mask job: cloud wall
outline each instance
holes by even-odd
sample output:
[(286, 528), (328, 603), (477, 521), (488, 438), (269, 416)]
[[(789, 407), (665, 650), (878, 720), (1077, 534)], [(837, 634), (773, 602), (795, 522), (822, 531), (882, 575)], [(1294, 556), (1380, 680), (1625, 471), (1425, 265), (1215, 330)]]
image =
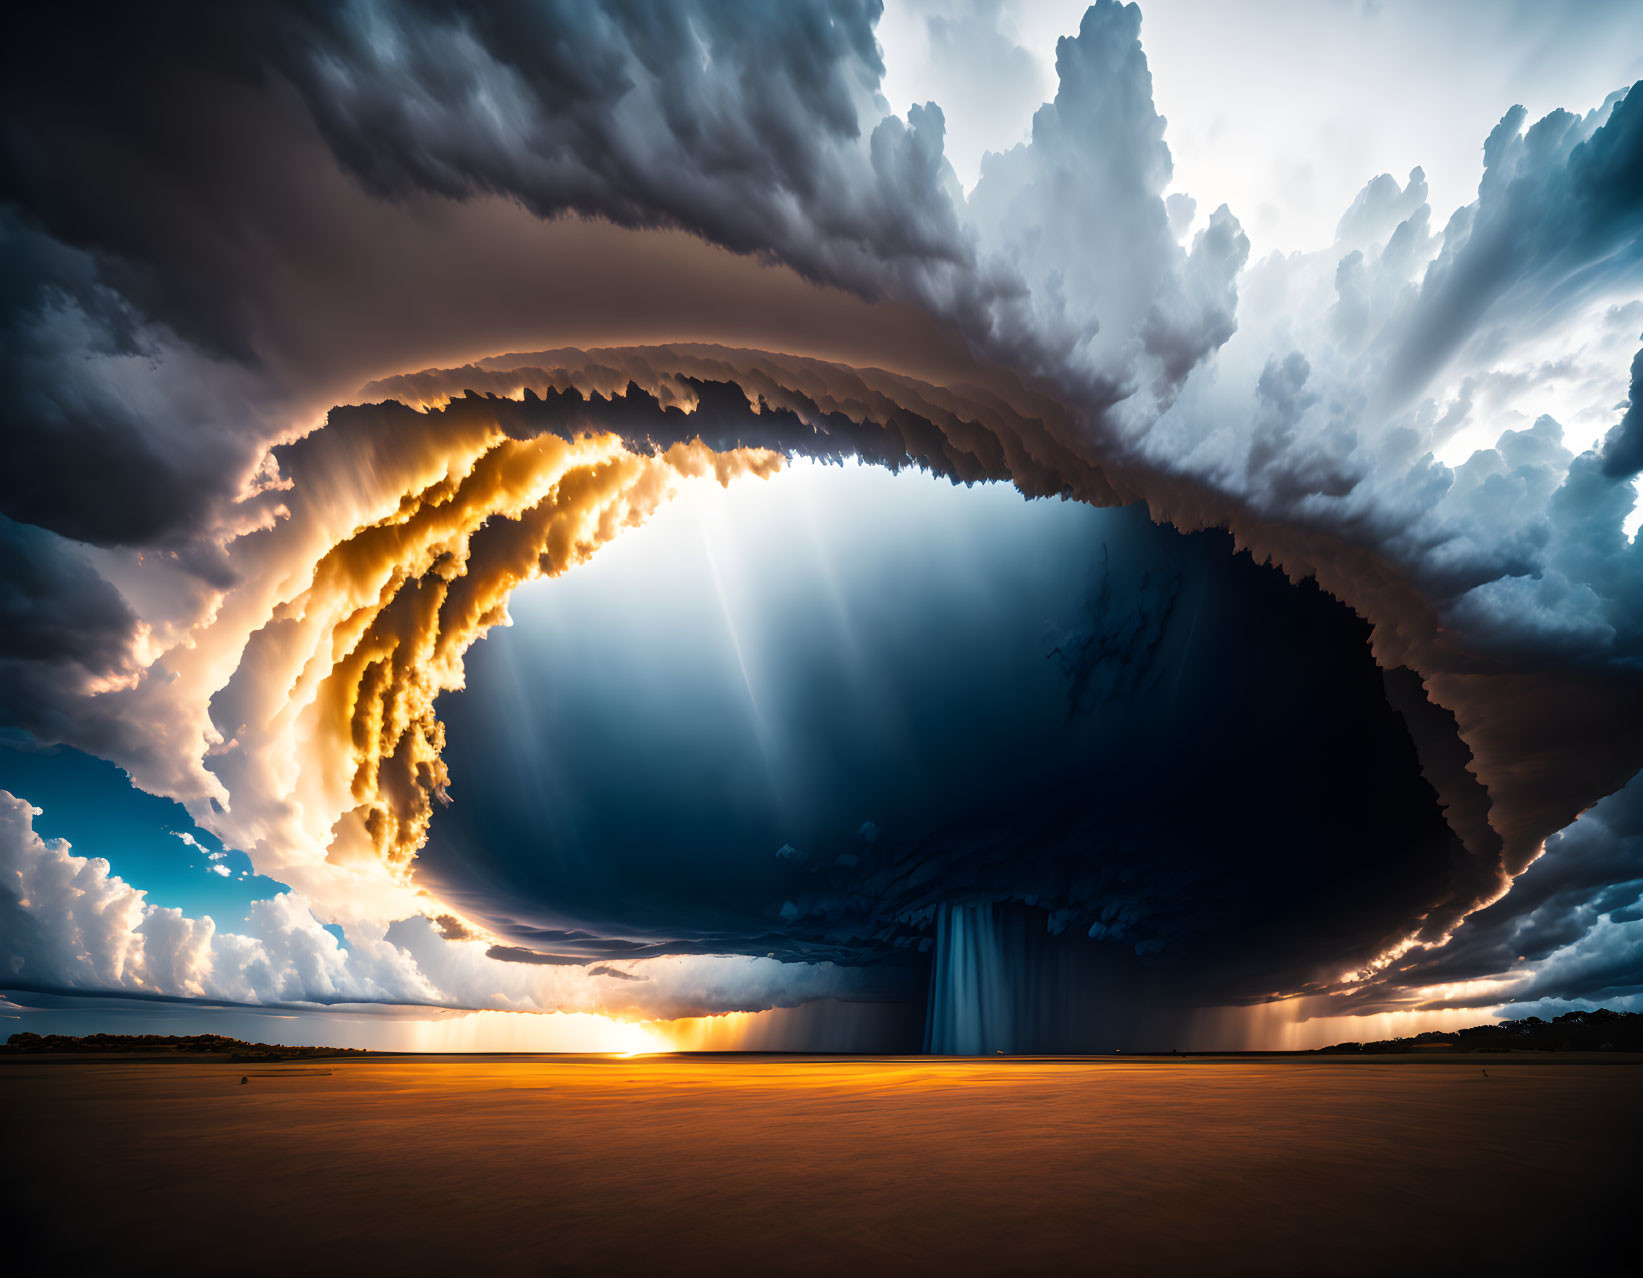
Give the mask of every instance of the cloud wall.
[[(948, 166), (940, 105), (886, 112), (874, 3), (550, 8), (469, 15), (445, 5), (218, 6), (159, 19), (111, 10), (94, 42), (55, 9), (8, 14), (0, 155), (0, 366), (10, 407), (0, 502), (0, 708), (9, 729), (109, 757), (337, 918), (360, 926), (432, 911), (408, 874), (443, 783), (434, 698), (460, 685), (462, 652), (504, 613), (514, 583), (579, 561), (687, 482), (768, 473), (783, 452), (862, 459), (1106, 504), (1137, 502), (1181, 530), (1218, 527), (1298, 581), (1310, 577), (1373, 624), (1373, 648), (1469, 859), (1468, 886), (1425, 915), (1364, 979), (1413, 969), (1536, 860), (1545, 839), (1629, 781), (1643, 761), (1643, 548), (1631, 534), (1636, 503), (1643, 92), (1619, 86), (1595, 111), (1530, 118), (1504, 102), (1475, 200), (1443, 217), (1421, 171), (1369, 180), (1325, 251), (1251, 259), (1238, 219), (1208, 193), (1176, 191), (1165, 121), (1155, 109), (1139, 8), (1100, 0), (1056, 47), (1056, 95), (1034, 115), (1030, 141), (987, 158), (968, 197)], [(567, 292), (515, 287), (535, 253), (493, 254), (490, 235), (524, 209), (546, 245), (573, 241), (572, 216), (620, 226), (640, 245), (676, 233), (752, 259), (748, 297), (803, 279), (828, 308), (840, 292), (910, 317), (977, 361), (942, 387), (901, 374), (774, 353), (673, 347), (550, 353), (403, 377), (435, 344), (490, 355), (613, 288), (557, 258)], [(329, 409), (368, 379), (412, 407)]]

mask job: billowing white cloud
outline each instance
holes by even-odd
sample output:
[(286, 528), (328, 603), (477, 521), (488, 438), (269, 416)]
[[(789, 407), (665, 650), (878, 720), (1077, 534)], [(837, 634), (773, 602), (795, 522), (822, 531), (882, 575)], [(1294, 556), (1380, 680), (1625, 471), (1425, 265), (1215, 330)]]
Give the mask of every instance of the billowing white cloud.
[(406, 963), (379, 949), (358, 960), (318, 923), (302, 898), (291, 892), (251, 903), (245, 933), (219, 933), (211, 917), (189, 918), (176, 909), (150, 905), (146, 892), (113, 873), (105, 858), (75, 855), (65, 840), (45, 840), (32, 829), (36, 810), (24, 800), (0, 790), (0, 869), (4, 884), (1, 964), (10, 981), (32, 988), (116, 991), (211, 998), (254, 1003), (339, 1000), (428, 1002), (437, 992)]
[[(1410, 0), (1323, 4), (1302, 0), (1145, 0), (1143, 40), (1176, 165), (1176, 189), (1237, 211), (1259, 258), (1272, 250), (1312, 252), (1328, 245), (1340, 214), (1369, 175), (1427, 169), (1437, 223), (1471, 199), (1481, 172), (1480, 142), (1509, 103), (1522, 102), (1534, 119), (1557, 107), (1584, 111), (1643, 73), (1643, 16), (1628, 0), (1455, 0), (1439, 5)], [(982, 150), (1003, 151), (1020, 139), (1037, 104), (1009, 93), (1019, 49), (1033, 61), (1049, 96), (1056, 38), (1077, 29), (1088, 0), (888, 0), (878, 29), (886, 63), (885, 92), (897, 110), (932, 99), (944, 106), (984, 83), (991, 114), (949, 111), (947, 150), (962, 175), (977, 166)], [(931, 22), (940, 22), (949, 41), (968, 41), (949, 62), (966, 69), (993, 57), (1002, 66), (964, 81), (932, 57)]]
[(146, 892), (113, 873), (107, 859), (77, 855), (64, 840), (44, 840), (32, 827), (38, 808), (0, 789), (0, 979), (18, 988), (200, 998), (252, 1005), (373, 1002), (553, 1012), (592, 1012), (628, 1018), (670, 1018), (787, 1006), (845, 991), (849, 979), (831, 964), (794, 964), (744, 956), (673, 956), (606, 965), (604, 970), (501, 961), (488, 955), (484, 940), (446, 940), (430, 920), (418, 916), (387, 927), (363, 924), (348, 928), (346, 944), (318, 921), (306, 899), (293, 891), (252, 902), (243, 932), (220, 932), (209, 915), (198, 918), (148, 903)]

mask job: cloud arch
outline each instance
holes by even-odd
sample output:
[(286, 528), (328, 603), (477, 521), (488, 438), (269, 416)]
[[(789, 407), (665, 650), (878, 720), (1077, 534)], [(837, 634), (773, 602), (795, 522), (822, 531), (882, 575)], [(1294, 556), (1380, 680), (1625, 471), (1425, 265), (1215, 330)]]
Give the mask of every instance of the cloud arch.
[[(242, 579), (189, 639), (157, 662), (162, 676), (111, 696), (150, 704), (152, 721), (198, 733), (193, 807), (203, 822), (330, 910), (430, 911), (410, 871), (445, 783), (435, 698), (462, 685), (464, 652), (492, 626), (507, 621), (506, 596), (521, 580), (560, 573), (651, 512), (683, 483), (770, 474), (786, 455), (918, 467), (957, 483), (1008, 482), (1029, 496), (1059, 496), (1105, 507), (1143, 501), (1153, 519), (1183, 529), (1229, 526), (1239, 545), (1349, 602), (1374, 626), (1374, 650), (1469, 861), (1455, 893), (1412, 923), (1408, 943), (1440, 943), (1468, 913), (1499, 896), (1542, 840), (1606, 791), (1592, 759), (1630, 774), (1600, 730), (1624, 716), (1611, 693), (1583, 695), (1578, 675), (1493, 669), (1446, 634), (1417, 590), (1375, 557), (1324, 535), (1232, 518), (1197, 499), (1191, 486), (1090, 461), (1073, 418), (1050, 399), (1014, 385), (939, 387), (896, 373), (762, 351), (685, 344), (540, 352), (383, 378), (331, 412), (326, 428), (273, 451), (262, 486), (244, 499), (248, 529), (226, 552)], [(1572, 735), (1598, 728), (1597, 745), (1570, 755), (1566, 737), (1542, 736), (1547, 705), (1560, 707)], [(1526, 754), (1512, 727), (1521, 717), (1539, 752)], [(1490, 784), (1511, 772), (1542, 784)]]

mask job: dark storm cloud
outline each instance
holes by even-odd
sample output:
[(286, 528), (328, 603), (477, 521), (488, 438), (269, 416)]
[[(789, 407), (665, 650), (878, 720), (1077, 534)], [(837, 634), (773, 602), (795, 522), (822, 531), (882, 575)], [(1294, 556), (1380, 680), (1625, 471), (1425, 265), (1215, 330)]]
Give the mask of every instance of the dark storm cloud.
[(606, 964), (597, 964), (588, 969), (589, 975), (629, 981), (641, 981), (649, 979), (641, 974), (637, 974), (612, 967)]
[(1627, 479), (1643, 471), (1643, 349), (1632, 359), (1629, 400), (1622, 420), (1606, 438), (1603, 449), (1603, 473), (1611, 479)]
[(498, 961), (550, 966), (586, 966), (586, 960), (575, 956), (545, 953), (517, 947), (493, 945), (486, 950), (486, 957)]
[[(439, 3), (380, 12), (254, 3), (138, 12), (123, 6), (9, 11), (1, 107), (8, 124), (0, 156), (0, 250), (6, 281), (1, 318), (13, 465), (0, 482), (0, 511), (75, 538), (109, 544), (168, 542), (199, 527), (254, 467), (262, 446), (301, 413), (321, 411), (374, 368), (406, 366), (408, 344), (429, 357), (512, 325), (597, 324), (624, 258), (594, 235), (543, 256), (517, 220), (488, 207), (459, 212), (444, 196), (479, 202), (490, 192), (545, 215), (571, 210), (635, 227), (677, 226), (740, 252), (775, 256), (809, 276), (883, 297), (885, 272), (954, 274), (971, 256), (944, 195), (932, 187), (940, 157), (940, 113), (860, 139), (857, 121), (881, 72), (871, 30), (877, 6), (528, 7), (466, 17)], [(686, 325), (723, 322), (757, 301), (762, 276), (712, 267), (712, 299), (698, 288), (668, 304)], [(491, 286), (501, 265), (523, 279), (510, 306)], [(339, 174), (325, 144), (371, 191), (397, 197), (388, 205)], [(638, 288), (668, 294), (673, 284), (640, 278)]]
[(887, 270), (915, 293), (933, 288), (925, 273), (962, 288), (974, 258), (943, 187), (940, 111), (914, 110), (907, 123), (888, 118), (873, 128), (865, 154), (858, 150), (860, 119), (883, 73), (874, 37), (877, 3), (542, 6), (478, 11), (433, 2), (369, 14), (326, 10), (289, 26), (287, 64), (340, 158), (374, 189), (389, 195), (427, 189), (458, 198), (482, 191), (517, 197), (543, 217), (574, 210), (634, 227), (685, 226), (736, 251), (774, 254), (813, 279), (882, 294)]
[[(521, 9), (473, 15), (433, 3), (363, 17), (343, 12), (289, 26), (279, 67), (296, 83), (337, 156), (373, 190), (393, 196), (494, 194), (517, 200), (544, 218), (569, 211), (637, 228), (680, 227), (729, 249), (784, 263), (805, 277), (871, 298), (910, 303), (956, 327), (978, 351), (1062, 388), (1092, 421), (1126, 398), (1166, 404), (1187, 375), (1235, 331), (1235, 278), (1249, 247), (1230, 211), (1219, 209), (1185, 254), (1170, 235), (1163, 194), (1172, 170), (1139, 39), (1140, 10), (1101, 0), (1056, 53), (1062, 89), (1035, 117), (1033, 145), (993, 158), (966, 206), (943, 155), (944, 117), (933, 103), (878, 120), (877, 87), (883, 72), (873, 34), (877, 3), (764, 6), (712, 3), (654, 8)], [(1097, 220), (1077, 215), (1083, 206), (1101, 208)]]
[[(137, 619), (127, 603), (71, 545), (36, 528), (0, 517), (0, 612), (7, 620), (0, 638), (0, 661), (30, 661), (78, 666), (83, 675), (98, 680), (126, 672), (131, 658), (127, 641)], [(9, 679), (2, 691), (17, 691)]]
[[(138, 619), (124, 597), (97, 573), (80, 546), (0, 515), (0, 664), (0, 727), (24, 727), (47, 739), (84, 730), (84, 696), (128, 684), (141, 672), (142, 662), (136, 649)], [(113, 732), (100, 734), (106, 742), (120, 738)]]
[[(1527, 983), (1510, 990), (1511, 1002), (1521, 1005), (1540, 1000), (1596, 999), (1643, 990), (1643, 913), (1638, 907), (1643, 894), (1643, 779), (1634, 779), (1627, 787), (1596, 805), (1574, 825), (1548, 839), (1545, 853), (1514, 884), (1511, 893), (1473, 915), (1445, 949), (1400, 968), (1394, 984), (1400, 988), (1462, 981), (1489, 974), (1524, 974)], [(1501, 994), (1471, 994), (1462, 1001), (1479, 1006), (1500, 1003)]]
[[(0, 258), (5, 264), (3, 361), (11, 408), (7, 452), (23, 464), (5, 469), (0, 508), (12, 516), (100, 545), (169, 542), (197, 528), (205, 508), (230, 496), (287, 402), (287, 390), (269, 377), (256, 352), (254, 305), (268, 295), (254, 281), (250, 175), (257, 170), (251, 143), (273, 140), (248, 82), (255, 79), (244, 30), (222, 10), (142, 15), (114, 6), (71, 11), (8, 9), (0, 107), (8, 124), (0, 148)], [(212, 126), (200, 127), (205, 101)]]
[[(7, 464), (0, 472), (0, 509), (13, 518), (91, 543), (154, 542), (178, 531), (203, 496), (225, 496), (244, 450), (217, 430), (248, 407), (241, 399), (251, 379), (190, 349), (174, 331), (153, 321), (105, 278), (95, 258), (41, 233), (14, 210), (0, 210), (0, 377), (8, 392)], [(142, 367), (166, 386), (167, 398), (156, 405), (133, 395)]]
[(1140, 10), (1101, 0), (1056, 51), (1060, 91), (1035, 117), (1033, 144), (994, 158), (966, 207), (943, 156), (944, 117), (933, 104), (882, 119), (877, 94), (883, 71), (873, 32), (878, 4), (607, 6), (520, 8), (474, 14), (436, 3), (372, 12), (333, 10), (287, 15), (273, 26), (271, 63), (296, 86), (338, 158), (373, 191), (397, 197), (503, 195), (546, 217), (570, 211), (638, 228), (678, 226), (725, 247), (784, 263), (808, 278), (871, 297), (910, 302), (956, 326), (978, 349), (1076, 393), (1087, 415), (1136, 394), (1165, 403), (1188, 373), (1234, 331), (1235, 276), (1248, 250), (1235, 219), (1222, 208), (1185, 253), (1170, 235), (1163, 196), (1172, 168), (1139, 39)]

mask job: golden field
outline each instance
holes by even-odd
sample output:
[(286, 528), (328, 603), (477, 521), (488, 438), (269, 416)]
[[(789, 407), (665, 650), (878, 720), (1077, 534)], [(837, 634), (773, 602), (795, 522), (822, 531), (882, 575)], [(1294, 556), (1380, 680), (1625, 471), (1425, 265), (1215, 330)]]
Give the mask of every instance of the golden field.
[(248, 1066), (223, 1062), (11, 1059), (0, 1062), (10, 1253), (27, 1257), (31, 1272), (730, 1274), (944, 1273), (1187, 1273), (1558, 1272), (1581, 1262), (1639, 1198), (1630, 1180), (1643, 1127), (1643, 1061), (1522, 1054), (1507, 1057), (1233, 1058), (381, 1057)]

